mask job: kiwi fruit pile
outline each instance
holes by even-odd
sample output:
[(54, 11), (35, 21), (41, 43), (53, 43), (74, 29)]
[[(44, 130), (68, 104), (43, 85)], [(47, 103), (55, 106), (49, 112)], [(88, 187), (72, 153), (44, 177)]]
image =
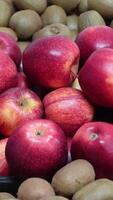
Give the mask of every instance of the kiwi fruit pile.
[(14, 38), (18, 43), (21, 48), (22, 52), (23, 52), (27, 45), (34, 40), (44, 37), (54, 35), (63, 35), (70, 38), (70, 39), (75, 40), (79, 32), (90, 26), (101, 25), (107, 25), (113, 28), (113, 1), (109, 0), (0, 0), (0, 31), (5, 32)]
[(87, 161), (82, 159), (78, 159), (74, 161), (72, 161), (57, 171), (50, 180), (47, 180), (43, 178), (35, 177), (28, 178), (21, 182), (18, 188), (17, 187), (17, 192), (15, 196), (13, 196), (10, 194), (1, 192), (0, 195), (0, 199), (5, 199), (9, 200), (13, 199), (24, 200), (112, 200), (113, 198), (113, 181), (109, 179), (105, 178), (95, 179), (95, 174), (93, 166)]

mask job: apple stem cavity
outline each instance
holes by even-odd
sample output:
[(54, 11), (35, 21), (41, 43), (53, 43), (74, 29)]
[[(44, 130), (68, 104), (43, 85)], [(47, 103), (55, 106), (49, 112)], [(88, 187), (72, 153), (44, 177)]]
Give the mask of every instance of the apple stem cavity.
[(96, 133), (94, 133), (90, 135), (90, 140), (94, 141), (95, 140), (98, 138), (98, 134)]
[(39, 131), (37, 131), (36, 134), (38, 136), (42, 136), (42, 133)]

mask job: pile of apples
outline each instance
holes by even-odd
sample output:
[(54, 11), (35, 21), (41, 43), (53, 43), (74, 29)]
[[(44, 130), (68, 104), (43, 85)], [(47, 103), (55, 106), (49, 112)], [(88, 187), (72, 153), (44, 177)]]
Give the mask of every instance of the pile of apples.
[[(112, 112), (113, 106), (113, 29), (107, 26), (96, 26), (89, 27), (79, 33), (75, 42), (64, 36), (50, 36), (35, 40), (26, 48), (22, 55), (16, 41), (12, 37), (5, 33), (0, 33), (0, 132), (1, 136), (0, 145), (0, 176), (16, 176), (28, 178), (29, 177), (52, 177), (56, 171), (63, 167), (70, 161), (78, 159), (84, 159), (88, 161), (93, 165), (96, 174), (96, 178), (106, 178), (113, 179), (113, 116)], [(78, 79), (79, 87), (75, 84)], [(104, 117), (100, 114), (104, 111)]]

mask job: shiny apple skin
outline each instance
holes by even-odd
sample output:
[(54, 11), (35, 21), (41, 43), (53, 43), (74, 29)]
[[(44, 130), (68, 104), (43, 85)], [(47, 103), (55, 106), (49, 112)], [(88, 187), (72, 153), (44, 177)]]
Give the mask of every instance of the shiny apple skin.
[(95, 26), (89, 27), (85, 29), (81, 32), (78, 35), (75, 41), (77, 44), (80, 50), (80, 53), (81, 61), (84, 63), (93, 52), (98, 49), (103, 48), (112, 48), (113, 50), (113, 29), (110, 27), (102, 25), (103, 26)]
[(8, 139), (9, 138), (4, 138), (6, 139), (1, 139), (0, 142), (0, 176), (9, 176), (10, 174), (9, 166), (8, 165), (5, 155), (5, 150)]
[(73, 160), (78, 159), (85, 159), (92, 163), (95, 169), (97, 178), (108, 178), (113, 179), (113, 125), (105, 122), (89, 122), (80, 127), (73, 138), (72, 144), (71, 147), (71, 155)]
[(6, 148), (6, 157), (9, 165), (13, 172), (14, 173), (18, 175), (16, 176), (24, 176), (28, 177), (37, 176), (43, 177), (44, 176), (48, 176), (52, 174), (67, 163), (68, 152), (67, 149), (67, 142), (64, 134), (62, 130), (58, 125), (53, 122), (49, 120), (41, 119), (37, 119), (39, 120), (32, 120), (25, 123), (16, 129), (9, 139)]
[(13, 60), (17, 67), (19, 67), (21, 60), (22, 57), (20, 49), (16, 41), (10, 36), (9, 35), (9, 34), (1, 32), (0, 33), (0, 50), (1, 50), (6, 54)]
[(67, 137), (68, 150), (68, 162), (71, 162), (72, 161), (71, 154), (71, 146), (73, 139), (72, 137)]
[(50, 89), (54, 89), (62, 87), (71, 85), (72, 81), (73, 82), (77, 75), (79, 62), (80, 54), (78, 46), (70, 39), (66, 37), (62, 36), (48, 36), (50, 37), (46, 37), (36, 40), (29, 45), (25, 50), (23, 54), (23, 68), (24, 72), (32, 83), (37, 87), (45, 88)]
[(1, 94), (0, 99), (0, 131), (5, 137), (9, 137), (12, 133), (14, 129), (22, 123), (23, 123), (28, 120), (41, 118), (43, 114), (43, 106), (41, 101), (39, 97), (32, 91), (26, 88), (22, 88), (16, 87), (17, 88), (12, 88), (8, 90)]
[(23, 72), (18, 72), (17, 79), (17, 86), (16, 87), (26, 88), (30, 88), (31, 87), (29, 82), (27, 78)]
[(93, 103), (98, 106), (109, 107), (113, 107), (113, 65), (113, 49), (105, 48), (95, 51), (86, 62), (82, 69), (80, 70), (78, 78), (79, 80), (80, 85), (84, 93), (89, 100)]
[(52, 120), (58, 124), (63, 129), (66, 136), (69, 137), (73, 137), (73, 136), (79, 127), (85, 123), (92, 120), (94, 115), (94, 107), (88, 101), (85, 97), (83, 93), (79, 90), (69, 87), (64, 87), (55, 90), (49, 93), (44, 97), (43, 101), (45, 112), (45, 118), (48, 119)]
[(17, 82), (17, 71), (16, 66), (9, 56), (8, 55), (4, 55), (6, 54), (2, 51), (0, 51), (0, 93), (1, 93), (8, 89), (16, 86)]

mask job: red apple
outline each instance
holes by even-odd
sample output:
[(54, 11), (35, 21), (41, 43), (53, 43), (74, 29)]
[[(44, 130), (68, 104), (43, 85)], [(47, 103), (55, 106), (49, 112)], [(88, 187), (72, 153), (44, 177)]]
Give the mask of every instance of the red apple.
[(35, 93), (30, 90), (26, 88), (21, 88), (17, 87), (19, 88), (12, 88), (6, 91), (0, 95), (0, 131), (3, 135), (8, 137), (9, 136), (11, 135), (14, 129), (22, 123), (23, 123), (28, 120), (41, 118), (43, 113), (43, 107), (40, 99)]
[(63, 36), (48, 36), (50, 37), (45, 37), (37, 40), (33, 42), (28, 46), (24, 52), (23, 57), (23, 69), (25, 73), (28, 77), (31, 82), (37, 87), (48, 88), (57, 88), (71, 85), (75, 78), (78, 70), (79, 59), (80, 55), (78, 46), (70, 39), (67, 38)]
[(89, 27), (85, 29), (81, 32), (78, 35), (76, 39), (76, 42), (80, 49), (80, 50), (81, 59), (84, 63), (92, 53), (96, 50), (102, 48), (113, 48), (113, 29), (110, 27), (106, 26), (102, 25), (104, 26), (95, 26)]
[(105, 178), (112, 178), (113, 180), (113, 125), (108, 123), (102, 122), (90, 122), (85, 124), (78, 130), (73, 138), (71, 149), (71, 150), (72, 159), (85, 159), (92, 163), (95, 169), (97, 177)]
[(0, 140), (0, 176), (8, 176), (9, 174), (9, 167), (5, 157), (5, 150), (8, 139), (9, 138), (5, 138), (5, 139)]
[(1, 93), (8, 89), (12, 87), (15, 87), (17, 84), (17, 73), (16, 66), (9, 56), (7, 55), (2, 51), (0, 51), (0, 93)]
[(14, 39), (6, 33), (0, 32), (0, 50), (2, 50), (5, 54), (9, 55), (10, 58), (14, 61), (17, 66), (18, 67), (19, 67), (21, 60), (21, 52), (16, 41), (14, 40), (16, 39)]
[(23, 72), (18, 72), (17, 77), (17, 87), (26, 88), (30, 88), (30, 84), (27, 78)]
[(71, 162), (72, 161), (71, 156), (71, 146), (73, 139), (72, 137), (68, 137), (67, 139), (68, 151), (68, 162)]
[(80, 69), (79, 76), (79, 82), (82, 89), (86, 96), (95, 104), (100, 106), (109, 107), (113, 107), (113, 65), (113, 49), (105, 48), (95, 51), (91, 56), (90, 56), (81, 70)]
[(94, 109), (92, 105), (90, 104), (81, 91), (78, 90), (70, 87), (63, 87), (65, 88), (60, 88), (55, 90), (51, 92), (45, 96), (43, 102), (45, 110), (45, 118), (49, 119), (55, 122), (60, 125), (60, 126), (64, 131), (67, 137), (71, 137), (74, 135), (76, 130), (82, 125), (87, 122), (92, 120), (93, 118), (94, 113)]
[(13, 133), (9, 138), (6, 148), (6, 157), (9, 165), (13, 172), (14, 173), (15, 173), (19, 176), (48, 176), (52, 174), (61, 167), (66, 164), (67, 160), (67, 143), (66, 139), (62, 130), (58, 125), (53, 122), (49, 120), (41, 119), (37, 119), (39, 120), (33, 120), (26, 122), (15, 130)]

